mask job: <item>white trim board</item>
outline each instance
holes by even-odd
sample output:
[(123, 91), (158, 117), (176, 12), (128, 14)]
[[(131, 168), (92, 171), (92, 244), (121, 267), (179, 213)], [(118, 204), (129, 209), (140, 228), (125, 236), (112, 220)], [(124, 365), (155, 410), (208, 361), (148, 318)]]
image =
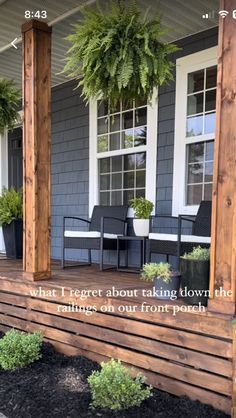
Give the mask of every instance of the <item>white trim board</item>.
[[(151, 101), (147, 107), (147, 146), (137, 147), (136, 152), (140, 152), (144, 151), (147, 153), (146, 164), (146, 198), (154, 203), (154, 210), (155, 212), (156, 198), (156, 177), (157, 155), (157, 128), (158, 106), (158, 93), (156, 88)], [(91, 216), (94, 205), (98, 204), (99, 199), (98, 192), (98, 164), (97, 141), (97, 101), (91, 100), (89, 104), (89, 216)], [(99, 153), (99, 158), (104, 157), (108, 157), (119, 154), (120, 156), (121, 151), (110, 151), (112, 152)], [(122, 150), (122, 154), (133, 152), (134, 150), (126, 149), (128, 150)], [(132, 217), (134, 212), (130, 209), (128, 216)]]
[(176, 88), (175, 127), (174, 150), (173, 188), (172, 203), (172, 215), (177, 216), (180, 214), (196, 215), (199, 205), (188, 206), (185, 203), (185, 181), (186, 159), (186, 145), (187, 143), (204, 141), (215, 138), (211, 134), (192, 137), (187, 138), (185, 133), (186, 129), (187, 97), (187, 77), (189, 73), (208, 67), (213, 66), (217, 64), (217, 47), (212, 47), (184, 57), (180, 58), (176, 60)]

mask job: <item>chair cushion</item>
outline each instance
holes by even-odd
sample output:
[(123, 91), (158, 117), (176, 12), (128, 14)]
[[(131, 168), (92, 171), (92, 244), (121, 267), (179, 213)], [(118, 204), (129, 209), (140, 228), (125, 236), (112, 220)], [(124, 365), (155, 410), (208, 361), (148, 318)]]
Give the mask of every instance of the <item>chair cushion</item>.
[[(96, 231), (79, 231), (71, 230), (67, 230), (64, 232), (64, 236), (66, 237), (85, 238), (99, 238), (101, 237), (101, 233)], [(115, 234), (104, 233), (104, 238), (111, 239), (117, 239), (117, 235)]]
[[(211, 239), (212, 238), (203, 236), (187, 235), (181, 235), (181, 242), (186, 242), (199, 243), (210, 244), (211, 240)], [(149, 239), (163, 241), (176, 241), (176, 243), (178, 239), (178, 235), (176, 234), (153, 233), (152, 233), (149, 233)]]

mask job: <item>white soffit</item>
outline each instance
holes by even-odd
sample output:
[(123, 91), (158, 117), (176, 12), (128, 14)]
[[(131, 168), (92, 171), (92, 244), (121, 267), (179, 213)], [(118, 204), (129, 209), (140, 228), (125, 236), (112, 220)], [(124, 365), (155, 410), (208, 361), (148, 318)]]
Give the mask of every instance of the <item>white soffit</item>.
[[(53, 25), (52, 46), (52, 86), (66, 81), (65, 77), (60, 73), (64, 65), (64, 58), (69, 45), (65, 38), (72, 30), (71, 25), (77, 21), (80, 15), (79, 8), (88, 3), (92, 4), (96, 1), (76, 0), (44, 0), (40, 1), (30, 0), (0, 0), (0, 77), (13, 78), (18, 86), (21, 87), (21, 61), (22, 55), (21, 42), (17, 45), (17, 49), (9, 46), (12, 40), (21, 36), (21, 26), (25, 21), (24, 14), (25, 10), (47, 10), (48, 16), (47, 22)], [(170, 32), (166, 36), (166, 41), (171, 42), (210, 28), (216, 26), (218, 21), (218, 0), (208, 0), (206, 6), (206, 0), (156, 0), (138, 0), (139, 4), (144, 10), (150, 5), (152, 15), (155, 11), (159, 11), (162, 17), (162, 23), (165, 28), (169, 28)], [(215, 10), (215, 14), (214, 18), (208, 19), (202, 19), (202, 14), (212, 11)], [(105, 6), (107, 0), (100, 0), (100, 4)]]

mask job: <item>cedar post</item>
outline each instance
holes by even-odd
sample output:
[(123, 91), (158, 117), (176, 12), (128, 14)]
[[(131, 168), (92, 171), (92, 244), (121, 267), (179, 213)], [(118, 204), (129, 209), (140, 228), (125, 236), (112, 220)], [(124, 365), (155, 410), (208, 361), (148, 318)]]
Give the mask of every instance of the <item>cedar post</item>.
[(50, 108), (51, 104), (51, 29), (46, 23), (35, 20), (32, 20), (22, 25), (23, 49), (23, 107), (24, 111), (23, 134), (24, 208), (24, 252), (23, 261), (24, 277), (30, 280), (37, 280), (46, 279), (51, 276), (50, 259), (50, 155), (51, 133), (51, 112)]
[(218, 65), (217, 88), (216, 121), (215, 155), (214, 166), (213, 193), (212, 225), (211, 266), (210, 289), (212, 298), (209, 302), (209, 310), (214, 311), (231, 314), (235, 314), (236, 288), (236, 20), (232, 18), (232, 11), (235, 8), (231, 0), (220, 0), (220, 10), (227, 10), (229, 13), (225, 19), (219, 17)]

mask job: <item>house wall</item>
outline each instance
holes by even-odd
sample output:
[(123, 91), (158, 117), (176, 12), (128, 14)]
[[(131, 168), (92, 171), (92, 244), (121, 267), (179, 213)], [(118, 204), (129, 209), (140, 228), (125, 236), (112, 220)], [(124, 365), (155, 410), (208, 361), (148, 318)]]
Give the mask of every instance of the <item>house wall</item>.
[[(52, 257), (57, 258), (61, 257), (62, 234), (62, 215), (75, 215), (88, 218), (88, 200), (89, 158), (89, 108), (80, 96), (80, 89), (74, 90), (76, 82), (69, 82), (53, 88), (52, 95)], [(157, 153), (156, 194), (157, 198), (156, 213), (161, 214), (171, 214), (172, 208), (173, 165), (174, 143), (175, 94), (175, 93), (175, 81), (159, 89), (158, 114)], [(217, 45), (217, 28), (216, 28), (193, 35), (179, 41), (178, 44), (182, 49), (173, 56), (173, 60)], [(176, 222), (162, 219), (161, 226), (157, 224), (159, 232), (176, 232)], [(85, 258), (86, 252), (70, 251), (68, 257), (73, 258), (80, 257)], [(138, 248), (134, 247), (133, 259)], [(76, 226), (73, 221), (70, 226)], [(108, 261), (112, 261), (110, 257)]]

